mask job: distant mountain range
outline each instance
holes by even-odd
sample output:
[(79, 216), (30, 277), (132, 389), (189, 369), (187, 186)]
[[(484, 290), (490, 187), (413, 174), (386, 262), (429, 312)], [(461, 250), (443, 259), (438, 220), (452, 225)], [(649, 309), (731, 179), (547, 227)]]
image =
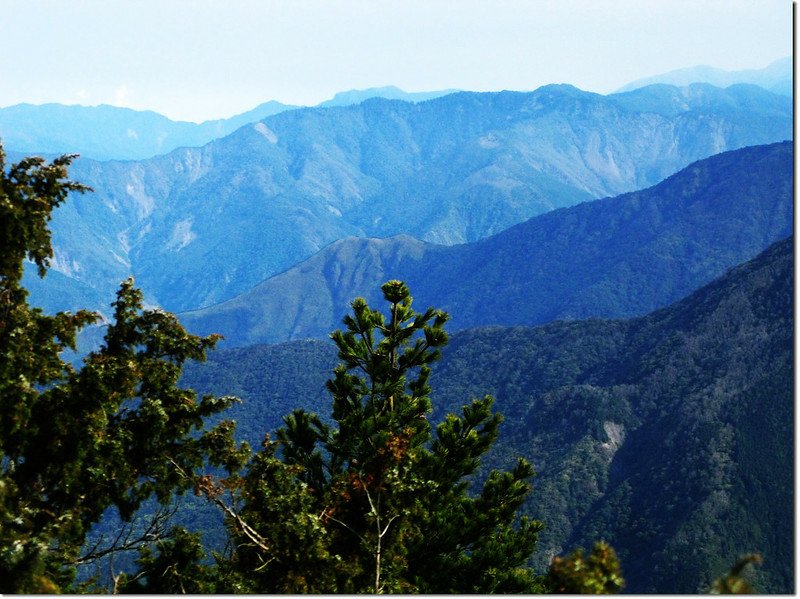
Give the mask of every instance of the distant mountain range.
[[(287, 110), (199, 148), (184, 148), (144, 161), (76, 161), (70, 175), (97, 190), (92, 194), (72, 198), (54, 216), (55, 269), (65, 276), (51, 293), (36, 294), (33, 299), (48, 309), (78, 307), (64, 304), (69, 296), (78, 300), (86, 286), (105, 299), (101, 305), (82, 305), (106, 310), (120, 281), (133, 273), (151, 303), (177, 312), (222, 302), (299, 263), (332, 242), (350, 236), (386, 237), (403, 234), (425, 241), (449, 245), (480, 240), (549, 210), (651, 186), (695, 160), (735, 148), (792, 138), (792, 101), (754, 86), (738, 85), (724, 90), (699, 84), (683, 88), (656, 86), (606, 97), (563, 85), (547, 86), (530, 93), (456, 93), (416, 104), (372, 98), (356, 106)], [(71, 293), (62, 293), (71, 280), (78, 282)]]
[(757, 85), (774, 93), (793, 97), (793, 57), (786, 57), (775, 61), (763, 69), (750, 69), (734, 71), (729, 71), (704, 65), (674, 70), (666, 73), (637, 80), (626, 85), (617, 91), (622, 92), (629, 91), (654, 84), (667, 84), (679, 86), (683, 86), (699, 82), (711, 84), (718, 87), (727, 87), (731, 85), (743, 83)]
[(406, 236), (383, 239), (348, 238), (334, 243), (301, 264), (262, 283), (246, 293), (224, 303), (180, 316), (191, 331), (224, 334), (227, 347), (325, 336), (338, 326), (353, 297), (366, 294), (369, 301), (378, 301), (380, 283), (395, 278), (408, 282), (419, 302), (451, 311), (453, 329), (482, 325), (535, 325), (553, 320), (595, 317), (627, 317), (644, 314), (678, 299), (737, 264), (752, 257), (777, 240), (792, 234), (793, 154), (791, 142), (735, 150), (698, 161), (652, 188), (549, 212), (477, 242), (446, 247), (425, 243)]
[[(140, 160), (167, 153), (180, 147), (198, 147), (231, 133), (242, 126), (299, 106), (273, 101), (264, 102), (250, 111), (227, 118), (195, 123), (173, 120), (151, 111), (142, 111), (105, 105), (91, 107), (50, 103), (41, 105), (21, 104), (0, 108), (0, 137), (7, 151), (52, 155), (67, 153), (76, 153), (95, 160)], [(793, 93), (792, 57), (787, 57), (776, 61), (762, 69), (728, 71), (708, 66), (699, 66), (681, 69), (631, 82), (617, 91), (624, 92), (655, 84), (667, 84), (683, 87), (696, 83), (705, 83), (723, 88), (740, 83), (752, 84), (791, 98)], [(460, 91), (453, 89), (423, 92), (406, 92), (394, 86), (387, 86), (340, 92), (329, 100), (321, 102), (317, 107), (336, 107), (356, 105), (374, 97), (415, 103), (432, 99)]]
[(229, 134), (242, 126), (295, 107), (272, 101), (262, 104), (250, 111), (227, 119), (211, 120), (199, 124), (173, 120), (152, 111), (140, 111), (106, 105), (90, 107), (76, 105), (46, 104), (42, 105), (20, 104), (0, 109), (0, 139), (6, 149), (23, 153), (51, 154), (74, 153), (97, 160), (120, 159), (127, 160), (148, 158), (171, 151), (176, 148), (202, 146), (212, 140)]
[[(257, 122), (269, 116), (300, 107), (269, 100), (247, 112), (223, 119), (210, 120), (199, 123), (175, 121), (152, 111), (142, 111), (105, 105), (90, 107), (77, 105), (47, 104), (42, 105), (20, 104), (0, 109), (0, 137), (6, 149), (23, 153), (52, 154), (75, 153), (96, 160), (140, 160), (167, 153), (179, 147), (198, 147), (225, 136), (245, 125)], [(409, 93), (392, 86), (337, 93), (332, 99), (319, 104), (320, 107), (353, 105), (375, 97), (415, 102), (442, 96), (457, 90)]]
[(388, 86), (384, 87), (377, 87), (360, 90), (352, 90), (338, 93), (331, 99), (318, 104), (317, 107), (351, 106), (373, 98), (380, 98), (392, 100), (399, 100), (413, 103), (418, 102), (425, 101), (460, 91), (461, 90), (451, 89), (428, 92), (406, 92), (394, 86)]
[[(788, 238), (677, 303), (642, 318), (624, 321), (591, 320), (553, 323), (539, 328), (478, 328), (454, 334), (431, 378), (435, 421), (476, 397), (492, 394), (506, 419), (487, 467), (508, 466), (520, 455), (532, 461), (538, 473), (525, 512), (547, 523), (535, 558), (543, 570), (552, 555), (601, 539), (611, 542), (619, 553), (630, 593), (707, 593), (713, 580), (723, 575), (742, 554), (759, 551), (765, 560), (755, 579), (756, 588), (765, 593), (790, 593), (794, 591), (793, 496), (793, 240)], [(238, 394), (244, 401), (225, 416), (237, 420), (242, 437), (255, 444), (281, 424), (280, 418), (299, 406), (328, 418), (331, 404), (323, 386), (337, 360), (335, 349), (330, 341), (300, 341), (276, 345), (260, 345), (214, 352), (207, 363), (189, 365), (182, 382), (203, 393)], [(481, 294), (488, 310), (492, 296)]]

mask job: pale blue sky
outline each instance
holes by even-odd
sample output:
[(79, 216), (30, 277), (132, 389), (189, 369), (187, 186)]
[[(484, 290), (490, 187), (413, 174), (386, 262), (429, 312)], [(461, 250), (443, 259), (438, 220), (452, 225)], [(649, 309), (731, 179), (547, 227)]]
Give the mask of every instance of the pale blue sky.
[(632, 80), (683, 67), (705, 64), (729, 70), (760, 68), (792, 52), (792, 4), (790, 0), (150, 0), (6, 0), (0, 3), (0, 105), (53, 102), (93, 105), (103, 103), (154, 110), (175, 119), (198, 120), (231, 116), (268, 100), (311, 105), (332, 97), (337, 91), (395, 84), (408, 92), (455, 88), (479, 91), (530, 90), (547, 83), (564, 82), (605, 94)]

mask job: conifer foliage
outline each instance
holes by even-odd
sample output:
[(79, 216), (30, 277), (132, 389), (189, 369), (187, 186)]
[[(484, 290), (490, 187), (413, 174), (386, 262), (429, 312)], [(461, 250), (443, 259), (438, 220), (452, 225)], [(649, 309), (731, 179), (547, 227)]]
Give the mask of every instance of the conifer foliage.
[(584, 556), (583, 549), (578, 549), (566, 557), (557, 556), (553, 559), (548, 572), (547, 583), (552, 593), (563, 594), (610, 594), (620, 592), (624, 587), (624, 581), (620, 573), (620, 565), (615, 551), (607, 543), (597, 542), (588, 557)]
[(6, 169), (5, 156), (0, 147), (0, 570), (1, 592), (14, 593), (58, 592), (71, 589), (76, 565), (92, 557), (81, 553), (88, 530), (113, 505), (128, 520), (143, 501), (152, 496), (163, 502), (189, 486), (178, 472), (195, 469), (203, 463), (207, 442), (201, 432), (204, 418), (225, 408), (232, 400), (207, 397), (198, 401), (193, 392), (176, 386), (183, 362), (203, 359), (217, 338), (190, 336), (170, 313), (142, 310), (142, 296), (130, 280), (122, 283), (115, 305), (114, 319), (108, 327), (103, 346), (87, 357), (79, 370), (61, 359), (63, 349), (74, 348), (78, 330), (99, 317), (86, 311), (48, 315), (28, 304), (26, 291), (20, 284), (26, 257), (34, 263), (43, 277), (52, 252), (48, 222), (54, 209), (71, 193), (89, 189), (65, 178), (72, 156), (64, 156), (49, 164), (39, 158), (28, 158)]
[(246, 469), (206, 488), (205, 493), (218, 499), (226, 489), (232, 492), (227, 511), (236, 550), (227, 565), (229, 586), (219, 591), (280, 592), (423, 592), (427, 593), (532, 592), (544, 590), (526, 563), (533, 550), (542, 523), (515, 515), (530, 489), (531, 466), (521, 458), (509, 472), (492, 471), (475, 497), (470, 494), (471, 476), (497, 436), (501, 417), (491, 412), (492, 398), (475, 399), (460, 416), (450, 415), (433, 432), (427, 418), (431, 410), (430, 365), (437, 360), (448, 339), (444, 326), (448, 314), (432, 309), (416, 314), (407, 285), (391, 280), (381, 287), (388, 306), (388, 316), (370, 308), (361, 297), (352, 302), (352, 314), (344, 318), (345, 330), (332, 333), (341, 362), (326, 385), (332, 397), (332, 424), (326, 424), (317, 415), (298, 410), (286, 417), (274, 443), (268, 438)]

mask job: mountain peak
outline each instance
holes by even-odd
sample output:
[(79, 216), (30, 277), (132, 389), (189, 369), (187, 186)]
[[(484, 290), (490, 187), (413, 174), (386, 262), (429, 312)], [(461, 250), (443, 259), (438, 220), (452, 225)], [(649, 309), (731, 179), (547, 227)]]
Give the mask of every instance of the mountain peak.
[(730, 71), (705, 65), (701, 65), (673, 70), (668, 72), (636, 80), (620, 88), (617, 93), (630, 91), (656, 83), (666, 83), (679, 86), (683, 86), (699, 82), (709, 83), (717, 87), (724, 88), (737, 83), (748, 83), (756, 85), (775, 93), (791, 97), (793, 88), (792, 84), (793, 66), (792, 57), (785, 57), (776, 60), (765, 67), (760, 69), (746, 69)]
[(346, 106), (359, 104), (366, 100), (376, 98), (381, 98), (389, 100), (399, 100), (413, 103), (420, 102), (436, 98), (456, 92), (457, 90), (450, 89), (437, 91), (423, 92), (407, 92), (395, 86), (386, 86), (363, 89), (357, 89), (336, 93), (333, 98), (318, 104), (318, 107), (323, 107)]
[(558, 319), (637, 316), (675, 300), (791, 233), (791, 142), (787, 142), (727, 152), (696, 162), (650, 189), (591, 202), (543, 214), (477, 242), (453, 246), (440, 246), (403, 236), (380, 239), (347, 238), (327, 246), (312, 257), (227, 302), (186, 315), (185, 326), (202, 333), (221, 332), (229, 345), (283, 341), (291, 338), (322, 336), (336, 323), (353, 297), (378, 288), (383, 280), (392, 278), (406, 281), (422, 304), (437, 305), (453, 313), (453, 326), (459, 328), (491, 324), (536, 324)]

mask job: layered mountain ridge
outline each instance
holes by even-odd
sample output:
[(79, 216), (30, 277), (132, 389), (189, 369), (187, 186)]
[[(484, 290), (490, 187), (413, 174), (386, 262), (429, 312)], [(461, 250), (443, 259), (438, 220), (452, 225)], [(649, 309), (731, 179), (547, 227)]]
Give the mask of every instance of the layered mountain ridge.
[[(518, 455), (531, 460), (538, 473), (524, 512), (547, 523), (535, 557), (543, 570), (552, 555), (605, 538), (619, 552), (629, 592), (702, 593), (742, 555), (756, 550), (765, 558), (755, 582), (760, 592), (788, 593), (793, 591), (793, 373), (793, 239), (787, 238), (675, 304), (636, 319), (557, 322), (536, 328), (506, 327), (475, 328), (453, 334), (432, 377), (435, 422), (475, 397), (491, 394), (506, 420), (487, 466), (509, 466)], [(281, 424), (280, 418), (299, 406), (327, 417), (330, 407), (324, 384), (337, 360), (335, 348), (331, 342), (306, 340), (274, 345), (259, 345), (214, 352), (207, 363), (188, 366), (183, 382), (202, 392), (238, 394), (244, 401), (227, 415), (238, 421), (240, 433), (254, 443)]]
[(106, 105), (89, 107), (77, 105), (47, 104), (40, 105), (22, 104), (0, 108), (0, 136), (6, 149), (16, 152), (53, 154), (76, 153), (95, 160), (139, 160), (166, 153), (180, 147), (200, 146), (231, 133), (240, 127), (286, 110), (298, 108), (270, 100), (244, 113), (225, 119), (210, 120), (199, 123), (172, 120), (158, 113)]
[(786, 142), (731, 151), (697, 162), (655, 186), (648, 189), (549, 212), (477, 242), (448, 247), (429, 244), (404, 236), (382, 239), (350, 238), (336, 242), (301, 264), (267, 280), (241, 296), (216, 306), (180, 315), (187, 328), (205, 334), (222, 333), (228, 346), (325, 336), (338, 325), (352, 298), (366, 293), (369, 301), (379, 300), (378, 286), (387, 279), (406, 280), (421, 303), (451, 311), (454, 329), (488, 324), (533, 325), (553, 320), (642, 315), (682, 297), (792, 232), (792, 143)]
[[(606, 97), (563, 86), (546, 86), (532, 93), (456, 93), (416, 104), (376, 99), (355, 106), (285, 111), (200, 148), (183, 148), (149, 160), (97, 162), (80, 158), (70, 171), (74, 178), (92, 186), (96, 193), (72, 198), (54, 217), (55, 269), (106, 297), (105, 306), (88, 306), (105, 311), (120, 280), (133, 274), (151, 302), (173, 311), (194, 309), (229, 299), (310, 256), (332, 242), (350, 236), (386, 237), (401, 234), (444, 245), (478, 240), (549, 210), (652, 185), (694, 161), (729, 149), (791, 138), (792, 102), (753, 86), (735, 86), (725, 90), (697, 84), (683, 89), (660, 86)], [(43, 294), (33, 298), (47, 309), (64, 309), (61, 294)]]
[[(175, 121), (153, 111), (131, 109), (106, 105), (90, 106), (49, 103), (37, 105), (21, 104), (0, 108), (0, 135), (6, 150), (23, 154), (36, 153), (52, 154), (75, 153), (97, 160), (124, 159), (144, 159), (185, 146), (199, 146), (231, 133), (236, 129), (282, 111), (301, 107), (269, 100), (241, 114), (197, 123)], [(741, 83), (753, 84), (774, 93), (792, 97), (792, 58), (787, 57), (775, 61), (764, 68), (728, 71), (703, 65), (681, 69), (637, 80), (620, 88), (618, 92), (629, 91), (657, 83), (684, 86), (696, 83), (706, 83), (722, 88)], [(410, 102), (421, 102), (459, 91), (455, 89), (417, 92), (406, 92), (394, 86), (385, 86), (339, 92), (330, 99), (319, 103), (315, 107), (348, 106), (373, 98), (395, 99)]]
[[(41, 105), (21, 104), (0, 108), (0, 136), (7, 150), (22, 154), (35, 153), (54, 154), (77, 153), (94, 160), (140, 160), (167, 153), (180, 147), (198, 147), (230, 134), (241, 127), (287, 110), (301, 108), (272, 100), (260, 104), (251, 110), (227, 118), (208, 120), (199, 123), (176, 121), (155, 112), (107, 105), (89, 106), (50, 103)], [(395, 86), (338, 92), (334, 97), (317, 105), (321, 107), (352, 105), (376, 97), (414, 102), (430, 99), (456, 91), (450, 90), (435, 92), (405, 92)]]
[(716, 68), (706, 65), (702, 65), (680, 69), (634, 81), (622, 87), (619, 91), (628, 91), (657, 83), (661, 83), (681, 86), (696, 82), (704, 82), (720, 87), (725, 87), (740, 83), (745, 83), (757, 85), (772, 92), (792, 97), (793, 93), (793, 64), (792, 57), (785, 57), (774, 61), (763, 69), (748, 69), (733, 71)]

